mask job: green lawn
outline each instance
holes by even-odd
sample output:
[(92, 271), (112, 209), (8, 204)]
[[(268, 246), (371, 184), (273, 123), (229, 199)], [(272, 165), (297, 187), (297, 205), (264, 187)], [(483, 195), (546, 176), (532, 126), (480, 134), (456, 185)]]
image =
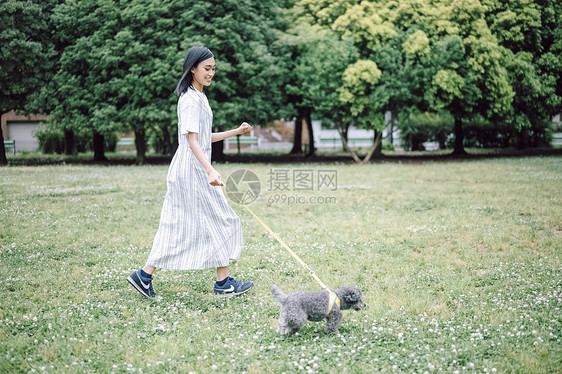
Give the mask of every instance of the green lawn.
[[(158, 224), (166, 183), (167, 166), (67, 166), (11, 167), (0, 169), (0, 372), (226, 372), (431, 372), (562, 372), (562, 195), (562, 157), (537, 157), (456, 162), (386, 163), (359, 166), (326, 164), (294, 165), (265, 165), (217, 164), (224, 179), (238, 169), (248, 168), (259, 176), (262, 186), (260, 197), (249, 206), (331, 286), (352, 285), (362, 288), (367, 308), (361, 311), (345, 311), (339, 337), (326, 334), (323, 323), (307, 323), (299, 335), (281, 336), (275, 332), (279, 306), (269, 293), (273, 283), (285, 291), (318, 290), (317, 284), (242, 206), (233, 205), (244, 225), (245, 249), (230, 273), (238, 279), (253, 280), (257, 286), (245, 296), (229, 299), (215, 299), (211, 292), (215, 270), (191, 271), (158, 270), (155, 274), (156, 300), (145, 300), (125, 282), (128, 274), (146, 262)], [(313, 184), (313, 192), (295, 188), (311, 186), (296, 177), (311, 173), (316, 183), (319, 173), (337, 174), (337, 189)], [(286, 175), (289, 189), (275, 192), (271, 188)]]

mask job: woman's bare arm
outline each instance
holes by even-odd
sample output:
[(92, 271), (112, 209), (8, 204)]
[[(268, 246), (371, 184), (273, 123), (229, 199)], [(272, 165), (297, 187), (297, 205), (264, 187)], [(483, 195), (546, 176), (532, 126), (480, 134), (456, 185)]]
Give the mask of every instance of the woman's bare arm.
[(189, 142), (189, 146), (196, 158), (200, 163), (203, 167), (209, 176), (209, 183), (214, 186), (222, 186), (223, 184), (221, 176), (212, 166), (210, 162), (207, 158), (200, 146), (198, 142), (198, 133), (193, 132), (189, 132), (188, 135)]
[(245, 122), (239, 127), (239, 128), (217, 133), (212, 133), (211, 137), (211, 141), (214, 142), (220, 141), (233, 136), (240, 135), (241, 135), (247, 132), (251, 131), (251, 126)]

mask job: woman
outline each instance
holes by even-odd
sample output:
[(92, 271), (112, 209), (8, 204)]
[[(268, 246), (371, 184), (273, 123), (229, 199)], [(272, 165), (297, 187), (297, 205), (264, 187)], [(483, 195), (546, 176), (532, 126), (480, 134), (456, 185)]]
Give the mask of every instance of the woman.
[(202, 45), (190, 49), (184, 61), (183, 74), (174, 92), (179, 96), (177, 113), (178, 117), (179, 146), (172, 160), (167, 177), (167, 191), (162, 209), (160, 223), (148, 261), (142, 269), (136, 270), (127, 278), (130, 284), (144, 296), (151, 297), (155, 296), (152, 284), (152, 274), (156, 268), (187, 270), (194, 269), (217, 268), (217, 280), (214, 285), (214, 293), (219, 296), (231, 296), (245, 293), (253, 287), (253, 282), (240, 282), (228, 276), (228, 265), (239, 257), (243, 243), (240, 219), (228, 204), (221, 190), (223, 184), (221, 176), (211, 165), (211, 143), (233, 136), (243, 134), (251, 130), (251, 126), (245, 122), (237, 129), (216, 133), (211, 133), (212, 121), (212, 112), (203, 90), (203, 86), (209, 86), (215, 73), (215, 61), (212, 52)]

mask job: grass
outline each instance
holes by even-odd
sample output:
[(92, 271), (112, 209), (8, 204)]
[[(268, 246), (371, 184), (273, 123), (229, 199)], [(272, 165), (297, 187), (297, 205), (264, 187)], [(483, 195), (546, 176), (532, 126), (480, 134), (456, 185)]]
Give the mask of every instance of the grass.
[[(286, 292), (318, 289), (318, 285), (240, 205), (231, 204), (241, 218), (246, 243), (241, 258), (231, 268), (231, 275), (257, 284), (246, 296), (229, 299), (215, 299), (212, 294), (213, 269), (194, 271), (157, 270), (154, 283), (158, 299), (145, 300), (125, 282), (128, 274), (145, 263), (156, 231), (165, 190), (167, 166), (68, 166), (10, 167), (0, 170), (0, 373), (25, 372), (250, 372), (347, 372), (553, 372), (562, 372), (562, 268), (561, 157), (541, 157), (409, 164), (389, 163), (366, 165), (248, 165), (232, 164), (216, 165), (224, 178), (243, 167), (259, 175), (262, 194), (248, 206), (273, 228), (330, 286), (353, 285), (362, 288), (367, 308), (359, 312), (345, 311), (339, 337), (327, 334), (322, 323), (307, 323), (299, 335), (279, 336), (275, 331), (279, 306), (269, 293), (274, 283)], [(292, 184), (295, 171), (307, 174), (311, 169), (315, 179), (320, 171), (337, 173), (337, 189), (313, 185), (313, 191), (296, 190)], [(289, 190), (270, 190), (279, 180), (270, 175), (289, 175)]]
[[(437, 161), (444, 161), (502, 157), (558, 156), (562, 155), (562, 147), (550, 147), (546, 148), (529, 148), (521, 150), (514, 148), (466, 148), (467, 155), (461, 156), (452, 155), (452, 149), (433, 151), (392, 151), (384, 150), (381, 156), (374, 157), (371, 162), (400, 161), (409, 161), (416, 162), (432, 160)], [(136, 160), (136, 151), (118, 152), (105, 152), (106, 162), (93, 161), (93, 152), (80, 153), (76, 155), (46, 154), (35, 152), (22, 151), (16, 155), (6, 155), (10, 166), (28, 166), (86, 164), (95, 165), (133, 165)], [(343, 162), (354, 163), (353, 159), (349, 153), (339, 149), (328, 149), (318, 148), (313, 157), (309, 157), (304, 154), (298, 155), (289, 155), (287, 150), (269, 150), (261, 149), (253, 151), (245, 148), (240, 154), (236, 151), (225, 152), (226, 159), (230, 162), (251, 163), (261, 162), (266, 163), (321, 162)], [(147, 152), (146, 157), (146, 163), (152, 165), (161, 164), (169, 164), (171, 157), (151, 152)], [(361, 158), (365, 156), (367, 148), (355, 148)]]

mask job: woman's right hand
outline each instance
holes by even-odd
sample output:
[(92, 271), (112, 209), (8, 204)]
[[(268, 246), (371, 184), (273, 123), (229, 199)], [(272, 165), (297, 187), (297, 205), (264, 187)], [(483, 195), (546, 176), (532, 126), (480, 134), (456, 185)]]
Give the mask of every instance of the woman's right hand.
[(209, 183), (213, 186), (222, 186), (224, 185), (220, 174), (213, 168), (209, 174)]

